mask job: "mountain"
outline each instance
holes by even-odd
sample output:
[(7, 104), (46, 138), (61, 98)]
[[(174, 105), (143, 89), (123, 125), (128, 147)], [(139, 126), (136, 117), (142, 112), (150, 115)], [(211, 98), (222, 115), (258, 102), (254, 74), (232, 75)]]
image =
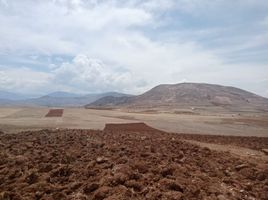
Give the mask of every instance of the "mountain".
[(78, 94), (61, 91), (58, 91), (56, 92), (50, 93), (45, 96), (52, 97), (61, 98), (61, 97), (65, 98), (66, 97), (76, 97), (83, 96)]
[(27, 95), (20, 94), (16, 93), (13, 93), (5, 91), (0, 91), (0, 98), (2, 101), (7, 100), (19, 100), (26, 99), (27, 97)]
[(119, 97), (128, 96), (130, 95), (119, 93), (114, 92), (111, 92), (107, 93), (103, 93), (89, 94), (81, 96), (75, 96), (75, 94), (67, 93), (53, 93), (53, 95), (50, 94), (39, 98), (26, 100), (24, 104), (31, 105), (41, 106), (58, 107), (75, 107), (84, 106), (84, 105), (95, 101), (101, 98), (108, 96), (114, 96)]
[(230, 106), (237, 107), (255, 107), (268, 109), (268, 99), (249, 92), (238, 88), (233, 87), (210, 84), (200, 83), (181, 83), (179, 84), (165, 84), (157, 86), (146, 92), (140, 95), (128, 97), (114, 97), (108, 96), (100, 99), (90, 104), (86, 105), (87, 108), (98, 107), (141, 107), (145, 107), (149, 108), (163, 106), (173, 107), (188, 106), (221, 106), (226, 107)]
[(82, 95), (71, 93), (59, 91), (58, 92), (54, 92), (38, 98), (34, 98), (19, 100), (4, 99), (0, 99), (0, 105), (19, 106), (30, 106), (61, 107), (77, 107), (84, 106), (84, 105), (95, 101), (106, 96), (112, 96), (119, 97), (128, 96), (130, 95), (115, 92), (101, 93)]

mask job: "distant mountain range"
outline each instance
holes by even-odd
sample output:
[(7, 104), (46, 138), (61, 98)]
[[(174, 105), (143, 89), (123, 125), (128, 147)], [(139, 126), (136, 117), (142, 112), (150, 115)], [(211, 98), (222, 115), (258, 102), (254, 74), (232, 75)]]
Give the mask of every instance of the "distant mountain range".
[(179, 84), (165, 84), (157, 86), (146, 92), (140, 95), (134, 96), (124, 96), (120, 97), (108, 96), (101, 98), (94, 102), (87, 105), (86, 104), (86, 108), (111, 107), (122, 107), (143, 108), (164, 107), (162, 106), (171, 107), (200, 106), (211, 106), (234, 107), (247, 107), (257, 109), (268, 110), (268, 99), (238, 88), (218, 85), (211, 84), (197, 83), (181, 83)]
[(85, 95), (65, 92), (60, 91), (51, 93), (37, 98), (29, 98), (25, 95), (1, 91), (0, 92), (0, 106), (34, 106), (57, 107), (80, 107), (84, 106), (87, 108), (140, 108), (156, 108), (160, 107), (175, 108), (179, 108), (183, 107), (186, 108), (202, 106), (213, 106), (225, 108), (234, 108), (238, 110), (241, 108), (249, 108), (249, 110), (256, 110), (268, 111), (268, 99), (238, 88), (218, 85), (201, 83), (182, 83), (178, 84), (165, 84), (159, 85), (140, 95), (131, 95), (114, 92), (90, 94)]
[(61, 98), (75, 97), (79, 97), (84, 95), (72, 93), (60, 91), (58, 91), (56, 92), (50, 93), (44, 96), (52, 97)]
[(15, 93), (4, 91), (0, 91), (0, 100), (5, 100), (3, 99), (8, 100), (21, 100), (31, 97), (35, 96), (33, 95), (27, 95)]
[(0, 105), (5, 106), (38, 106), (59, 107), (76, 107), (83, 106), (87, 104), (95, 101), (99, 99), (107, 96), (120, 97), (126, 96), (130, 96), (131, 95), (121, 93), (113, 92), (90, 94), (83, 95), (65, 92), (60, 91), (51, 93), (37, 98), (27, 98), (27, 96), (24, 96), (19, 94), (0, 91)]

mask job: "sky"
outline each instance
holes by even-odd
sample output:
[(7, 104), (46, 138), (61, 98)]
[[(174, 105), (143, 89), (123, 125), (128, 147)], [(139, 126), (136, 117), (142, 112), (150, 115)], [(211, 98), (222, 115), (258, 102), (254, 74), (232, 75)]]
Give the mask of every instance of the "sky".
[(190, 82), (198, 82), (234, 86), (268, 97), (268, 0), (45, 0), (0, 0), (0, 90), (30, 94), (43, 94), (55, 91), (64, 91), (78, 93), (91, 93), (113, 91), (135, 94), (139, 94), (159, 84)]

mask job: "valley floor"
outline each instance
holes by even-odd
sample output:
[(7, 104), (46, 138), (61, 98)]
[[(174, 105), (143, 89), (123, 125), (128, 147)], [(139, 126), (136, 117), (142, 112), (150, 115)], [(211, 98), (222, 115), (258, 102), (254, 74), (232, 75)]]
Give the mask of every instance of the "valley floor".
[[(167, 200), (182, 199), (230, 200), (241, 199), (255, 200), (268, 198), (268, 166), (268, 113), (224, 113), (212, 112), (194, 113), (184, 110), (173, 112), (169, 111), (135, 110), (95, 110), (79, 108), (69, 108), (52, 110), (48, 108), (0, 108), (0, 136), (0, 195), (0, 199), (66, 199), (95, 200), (146, 199), (150, 200), (163, 199)], [(145, 122), (148, 126), (136, 122)], [(120, 125), (114, 123), (123, 123)]]
[(17, 107), (8, 108), (2, 107), (0, 110), (0, 130), (3, 130), (7, 132), (16, 132), (24, 130), (32, 130), (46, 128), (61, 128), (84, 129), (103, 129), (106, 123), (120, 123), (143, 122), (158, 129), (170, 132), (179, 133), (219, 135), (248, 136), (268, 137), (268, 113), (222, 113), (214, 110), (197, 113), (185, 110), (168, 111), (136, 110), (99, 110), (79, 108), (65, 108), (62, 117), (45, 117), (49, 110), (49, 108), (15, 108)]

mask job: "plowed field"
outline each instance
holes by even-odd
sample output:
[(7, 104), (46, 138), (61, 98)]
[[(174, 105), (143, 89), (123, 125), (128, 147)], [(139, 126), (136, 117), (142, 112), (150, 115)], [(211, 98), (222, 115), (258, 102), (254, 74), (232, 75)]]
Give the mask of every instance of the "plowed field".
[(50, 109), (48, 113), (47, 112), (46, 117), (62, 117), (63, 113), (63, 109)]
[(142, 124), (126, 125), (107, 125), (104, 131), (86, 130), (72, 130), (68, 129), (58, 130), (29, 131), (16, 134), (0, 134), (0, 199), (10, 199), (14, 200), (29, 199), (55, 200), (66, 199), (97, 200), (123, 200), (127, 199), (140, 200), (157, 200), (161, 199), (170, 200), (182, 199), (231, 200), (235, 199), (262, 200), (268, 199), (268, 170), (267, 163), (255, 164), (237, 158), (228, 153), (224, 153), (204, 148), (182, 141), (180, 135), (161, 132)]

